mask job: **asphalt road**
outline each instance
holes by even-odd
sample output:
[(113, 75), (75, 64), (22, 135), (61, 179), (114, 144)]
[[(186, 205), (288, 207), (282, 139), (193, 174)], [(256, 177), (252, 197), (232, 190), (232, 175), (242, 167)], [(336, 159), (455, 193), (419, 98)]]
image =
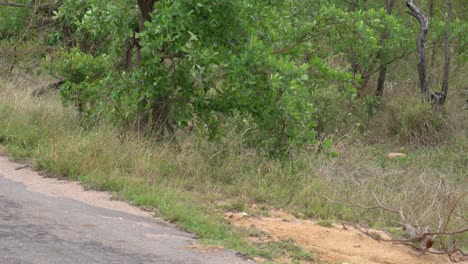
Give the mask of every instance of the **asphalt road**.
[[(91, 263), (108, 264), (159, 263), (248, 263), (233, 252), (222, 250), (203, 252), (191, 248), (195, 240), (193, 235), (179, 230), (162, 220), (130, 213), (95, 206), (78, 200), (62, 197), (56, 194), (49, 194), (45, 191), (36, 191), (21, 180), (16, 181), (15, 176), (5, 173), (19, 173), (12, 170), (13, 163), (9, 166), (3, 157), (0, 166), (0, 264), (82, 264)], [(42, 188), (47, 190), (47, 179), (41, 177), (31, 171), (27, 173), (30, 177), (36, 177), (39, 184), (43, 184)]]

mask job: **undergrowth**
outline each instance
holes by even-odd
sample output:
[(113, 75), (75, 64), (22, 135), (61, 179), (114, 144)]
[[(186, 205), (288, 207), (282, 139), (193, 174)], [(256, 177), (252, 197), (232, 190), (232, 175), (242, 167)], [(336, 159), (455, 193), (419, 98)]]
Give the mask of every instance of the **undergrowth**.
[[(226, 211), (242, 211), (255, 202), (261, 208), (285, 208), (299, 217), (321, 219), (323, 223), (336, 220), (363, 222), (375, 227), (394, 226), (398, 217), (381, 210), (370, 211), (362, 209), (329, 203), (314, 194), (319, 193), (336, 200), (367, 204), (375, 204), (372, 193), (376, 193), (382, 202), (397, 207), (402, 203), (410, 206), (415, 214), (422, 213), (432, 201), (428, 198), (442, 181), (445, 192), (454, 195), (466, 190), (466, 173), (468, 166), (466, 127), (459, 127), (449, 140), (442, 140), (444, 134), (454, 121), (443, 117), (426, 106), (409, 100), (407, 105), (401, 105), (399, 99), (387, 104), (380, 118), (389, 120), (385, 136), (396, 140), (394, 144), (369, 143), (382, 138), (378, 131), (360, 140), (342, 141), (332, 146), (338, 157), (321, 154), (300, 155), (293, 160), (273, 160), (243, 147), (242, 138), (237, 135), (230, 135), (221, 143), (208, 142), (195, 134), (179, 133), (176, 143), (156, 141), (122, 134), (107, 123), (84, 129), (76, 112), (70, 108), (64, 108), (56, 94), (35, 98), (30, 96), (32, 88), (19, 88), (14, 82), (4, 81), (0, 84), (0, 143), (5, 151), (14, 158), (31, 160), (37, 170), (44, 170), (56, 176), (80, 181), (92, 188), (111, 192), (118, 198), (127, 200), (137, 205), (154, 208), (161, 216), (196, 234), (206, 243), (215, 243), (253, 255), (259, 255), (269, 258), (277, 257), (270, 246), (256, 247), (242, 238), (245, 234), (229, 225), (222, 215)], [(423, 221), (431, 222), (452, 203), (452, 198), (440, 196), (430, 213), (425, 214)], [(403, 151), (409, 155), (404, 159), (389, 159), (385, 156), (391, 151)], [(409, 144), (437, 142), (440, 144), (425, 144), (407, 149), (402, 141)], [(463, 225), (463, 219), (455, 217), (450, 226)], [(460, 212), (468, 208), (465, 200), (460, 206)], [(289, 249), (289, 245), (281, 245), (281, 249)]]

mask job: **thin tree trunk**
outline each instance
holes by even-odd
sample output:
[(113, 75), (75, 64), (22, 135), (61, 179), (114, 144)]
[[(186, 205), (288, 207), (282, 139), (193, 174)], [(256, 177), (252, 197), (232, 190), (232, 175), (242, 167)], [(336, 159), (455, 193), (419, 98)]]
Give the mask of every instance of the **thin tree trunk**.
[[(376, 92), (376, 96), (382, 97), (383, 95), (386, 76), (387, 71), (387, 67), (385, 64), (380, 71), (377, 86)], [(388, 28), (385, 28), (385, 29), (382, 35), (382, 47), (380, 52), (379, 53), (378, 58), (383, 64), (383, 50), (385, 46), (386, 41), (389, 37), (390, 33)], [(386, 12), (389, 16), (392, 13), (396, 2), (396, 0), (386, 0)]]
[[(431, 63), (431, 67), (434, 67), (436, 55), (437, 53), (437, 43), (435, 40), (432, 42), (432, 46)], [(429, 4), (428, 2), (429, 8), (429, 15), (430, 19), (433, 19), (434, 15), (434, 0), (429, 0)]]
[(416, 44), (419, 57), (418, 67), (418, 71), (420, 83), (421, 92), (425, 99), (429, 99), (430, 90), (429, 89), (429, 85), (426, 68), (425, 47), (425, 43), (426, 35), (429, 29), (429, 24), (428, 19), (424, 12), (417, 7), (413, 2), (413, 0), (408, 0), (406, 3), (409, 9), (409, 13), (419, 21), (420, 25), (420, 32)]
[[(350, 58), (351, 67), (350, 71), (352, 72), (354, 78), (355, 77), (362, 72), (362, 68), (361, 63), (358, 62), (357, 56), (352, 48), (349, 48), (347, 52), (348, 54), (349, 60)], [(349, 12), (353, 12), (357, 10), (358, 6), (358, 0), (351, 0), (349, 1), (348, 10)], [(363, 83), (361, 83), (361, 89), (358, 89), (357, 93), (359, 97), (362, 90)]]
[[(147, 99), (139, 99), (142, 101), (138, 102), (140, 104), (139, 109), (136, 116), (136, 120), (135, 129), (138, 133), (142, 133), (146, 130), (148, 126), (149, 116), (147, 109)], [(142, 48), (140, 44), (138, 38), (135, 43), (136, 50), (135, 51), (135, 67), (140, 70), (142, 62), (141, 50)], [(137, 87), (139, 94), (141, 94), (143, 89), (142, 87), (143, 83), (140, 79), (137, 82)], [(142, 16), (140, 19), (140, 25), (138, 29), (138, 33), (142, 31), (144, 27), (144, 21), (142, 21), (143, 13), (142, 11)]]
[(443, 100), (440, 101), (439, 104), (444, 104), (446, 100), (448, 93), (449, 83), (450, 63), (451, 59), (450, 50), (450, 34), (451, 12), (452, 10), (451, 5), (451, 1), (449, 0), (447, 4), (447, 14), (446, 21), (444, 50), (445, 56), (444, 65), (444, 69), (443, 82), (441, 92), (443, 96)]

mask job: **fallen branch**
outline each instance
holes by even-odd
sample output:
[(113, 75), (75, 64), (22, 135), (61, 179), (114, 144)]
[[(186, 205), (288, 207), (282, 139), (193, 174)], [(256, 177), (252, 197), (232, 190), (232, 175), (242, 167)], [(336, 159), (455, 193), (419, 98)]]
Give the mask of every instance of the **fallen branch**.
[(57, 90), (64, 82), (64, 80), (60, 80), (56, 81), (41, 87), (35, 90), (31, 93), (31, 96), (35, 97), (39, 97), (47, 92), (47, 91), (52, 90)]
[[(468, 232), (468, 226), (452, 231), (447, 231), (448, 225), (454, 212), (456, 207), (459, 203), (468, 193), (466, 192), (459, 196), (451, 206), (445, 221), (441, 220), (436, 232), (429, 232), (429, 226), (421, 228), (417, 219), (414, 227), (407, 219), (403, 211), (403, 207), (398, 210), (384, 204), (380, 201), (375, 193), (372, 193), (377, 205), (369, 206), (358, 203), (351, 203), (336, 201), (328, 197), (312, 191), (313, 195), (320, 197), (331, 203), (346, 206), (358, 207), (365, 209), (381, 209), (395, 214), (399, 214), (403, 230), (409, 235), (409, 238), (397, 238), (387, 232), (385, 232), (391, 239), (384, 238), (377, 234), (370, 233), (368, 229), (357, 225), (353, 225), (355, 228), (364, 234), (376, 240), (391, 243), (407, 245), (423, 253), (429, 253), (433, 254), (446, 255), (454, 262), (459, 262), (458, 258), (454, 257), (454, 254), (461, 255), (463, 260), (468, 255), (458, 248), (457, 247), (455, 241), (451, 250), (446, 246), (443, 237), (463, 234)], [(443, 251), (431, 251), (431, 249), (437, 236), (439, 236), (441, 247)], [(432, 208), (438, 195), (435, 195), (430, 205), (423, 213), (419, 220)], [(419, 247), (413, 244), (415, 242), (422, 242), (422, 246)], [(439, 191), (442, 183), (440, 181), (437, 190)], [(356, 184), (361, 188), (364, 187), (358, 184)]]
[(15, 170), (19, 170), (24, 169), (29, 167), (29, 165), (22, 165), (24, 166), (16, 167)]

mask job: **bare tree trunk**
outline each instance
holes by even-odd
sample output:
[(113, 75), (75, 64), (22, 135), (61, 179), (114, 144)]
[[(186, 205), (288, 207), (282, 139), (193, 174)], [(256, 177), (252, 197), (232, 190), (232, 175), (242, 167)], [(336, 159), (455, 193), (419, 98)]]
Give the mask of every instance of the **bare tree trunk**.
[[(387, 67), (385, 64), (380, 71), (377, 86), (376, 92), (376, 96), (382, 97), (383, 95), (386, 76), (387, 71)], [(383, 63), (382, 55), (386, 40), (389, 38), (390, 33), (388, 28), (385, 28), (385, 29), (382, 35), (382, 44), (381, 42), (382, 47), (377, 59), (378, 59)], [(386, 12), (389, 16), (392, 13), (396, 2), (396, 0), (386, 0)]]
[(426, 66), (425, 49), (425, 43), (426, 35), (429, 29), (429, 24), (428, 19), (424, 12), (415, 5), (412, 0), (407, 0), (406, 4), (410, 11), (407, 11), (420, 22), (420, 32), (416, 44), (419, 57), (418, 68), (421, 92), (425, 99), (429, 99), (430, 90), (429, 89), (429, 84), (427, 76)]

